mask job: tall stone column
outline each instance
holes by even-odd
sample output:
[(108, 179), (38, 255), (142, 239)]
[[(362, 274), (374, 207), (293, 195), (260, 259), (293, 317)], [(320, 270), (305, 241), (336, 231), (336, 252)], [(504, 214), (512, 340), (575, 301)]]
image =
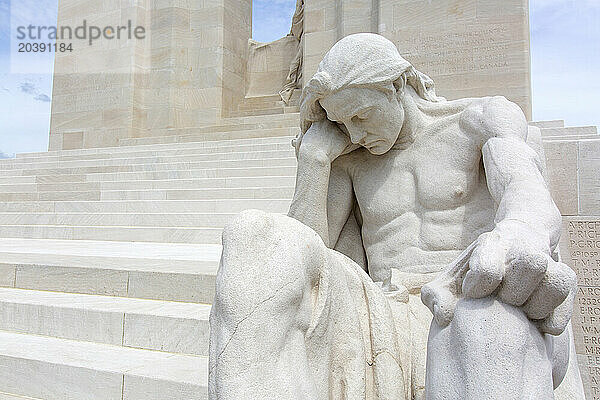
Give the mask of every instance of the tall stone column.
[(318, 64), (330, 47), (343, 37), (354, 33), (367, 32), (377, 33), (379, 6), (379, 0), (305, 0), (305, 23), (304, 74), (305, 78), (309, 78), (316, 72)]
[[(49, 150), (55, 150), (116, 145), (119, 138), (132, 136), (137, 94), (135, 90), (136, 77), (132, 74), (144, 65), (144, 48), (149, 36), (147, 10), (143, 2), (94, 1), (86, 0), (60, 0), (59, 5), (57, 31), (65, 36), (57, 41), (57, 48), (54, 71), (53, 96)], [(130, 20), (133, 27), (140, 26), (145, 27), (145, 40), (130, 40), (127, 32), (121, 31), (122, 38), (117, 40), (118, 26), (123, 25), (127, 26)], [(105, 34), (116, 38), (93, 40), (90, 45), (90, 38), (79, 39), (75, 37), (89, 36), (89, 26), (96, 26), (102, 29), (110, 27)]]
[(245, 70), (251, 27), (252, 6), (250, 0), (131, 1), (59, 0), (58, 25), (77, 27), (86, 19), (88, 26), (93, 24), (100, 27), (124, 25), (140, 26), (145, 29), (145, 39), (98, 39), (90, 46), (86, 40), (62, 40), (73, 45), (73, 52), (56, 53), (50, 141), (50, 150), (113, 146), (122, 138), (160, 136), (180, 133), (188, 129), (214, 123), (234, 109), (244, 96), (245, 84)]

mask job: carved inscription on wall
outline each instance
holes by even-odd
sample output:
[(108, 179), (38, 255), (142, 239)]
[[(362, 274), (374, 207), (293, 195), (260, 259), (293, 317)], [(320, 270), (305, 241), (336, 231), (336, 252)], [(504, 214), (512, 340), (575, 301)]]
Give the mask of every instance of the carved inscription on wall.
[(576, 348), (586, 394), (587, 400), (600, 400), (600, 219), (574, 219), (565, 221), (565, 230), (563, 234), (563, 245), (566, 240), (570, 258), (570, 264), (577, 274), (578, 278), (578, 287), (573, 318), (573, 326)]
[(502, 95), (521, 106), (527, 117), (531, 118), (531, 95), (528, 8), (528, 0), (379, 0), (379, 21), (378, 32), (396, 44), (402, 55), (421, 71), (433, 78), (436, 84), (438, 94), (449, 99)]
[(465, 73), (485, 72), (501, 70), (511, 66), (509, 62), (516, 63), (517, 68), (524, 57), (514, 57), (509, 61), (510, 51), (519, 53), (519, 49), (511, 48), (510, 34), (508, 26), (477, 26), (460, 32), (446, 31), (422, 33), (424, 32), (414, 31), (407, 34), (403, 31), (392, 31), (390, 35), (407, 58), (425, 72), (435, 77)]

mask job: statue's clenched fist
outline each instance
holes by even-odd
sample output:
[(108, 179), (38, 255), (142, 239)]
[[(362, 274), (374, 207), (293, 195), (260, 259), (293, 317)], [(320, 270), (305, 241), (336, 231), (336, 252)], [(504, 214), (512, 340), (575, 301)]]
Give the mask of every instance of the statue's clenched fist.
[(454, 308), (459, 297), (480, 298), (495, 295), (500, 300), (511, 305), (520, 307), (529, 318), (536, 323), (541, 331), (555, 335), (562, 333), (571, 318), (574, 297), (577, 283), (574, 271), (565, 264), (555, 261), (547, 254), (531, 245), (525, 240), (519, 240), (514, 237), (507, 238), (494, 231), (481, 235), (451, 266), (432, 282), (422, 288), (422, 300), (431, 309), (438, 324), (445, 326), (452, 320)]

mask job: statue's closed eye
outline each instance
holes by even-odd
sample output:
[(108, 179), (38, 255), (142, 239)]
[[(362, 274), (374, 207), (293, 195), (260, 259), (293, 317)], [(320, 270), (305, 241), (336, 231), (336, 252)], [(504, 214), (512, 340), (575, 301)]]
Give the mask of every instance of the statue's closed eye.
[(368, 108), (368, 109), (363, 110), (356, 114), (356, 118), (361, 119), (359, 120), (364, 120), (369, 118), (372, 112), (372, 108)]

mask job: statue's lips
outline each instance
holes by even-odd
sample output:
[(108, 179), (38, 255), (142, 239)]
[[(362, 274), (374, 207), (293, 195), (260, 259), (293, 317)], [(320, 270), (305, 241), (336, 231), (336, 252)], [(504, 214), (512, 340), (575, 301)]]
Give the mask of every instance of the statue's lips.
[(362, 144), (360, 145), (368, 149), (379, 146), (379, 145), (383, 145), (385, 141), (384, 139), (375, 139), (377, 140), (369, 141), (371, 142), (364, 144)]

